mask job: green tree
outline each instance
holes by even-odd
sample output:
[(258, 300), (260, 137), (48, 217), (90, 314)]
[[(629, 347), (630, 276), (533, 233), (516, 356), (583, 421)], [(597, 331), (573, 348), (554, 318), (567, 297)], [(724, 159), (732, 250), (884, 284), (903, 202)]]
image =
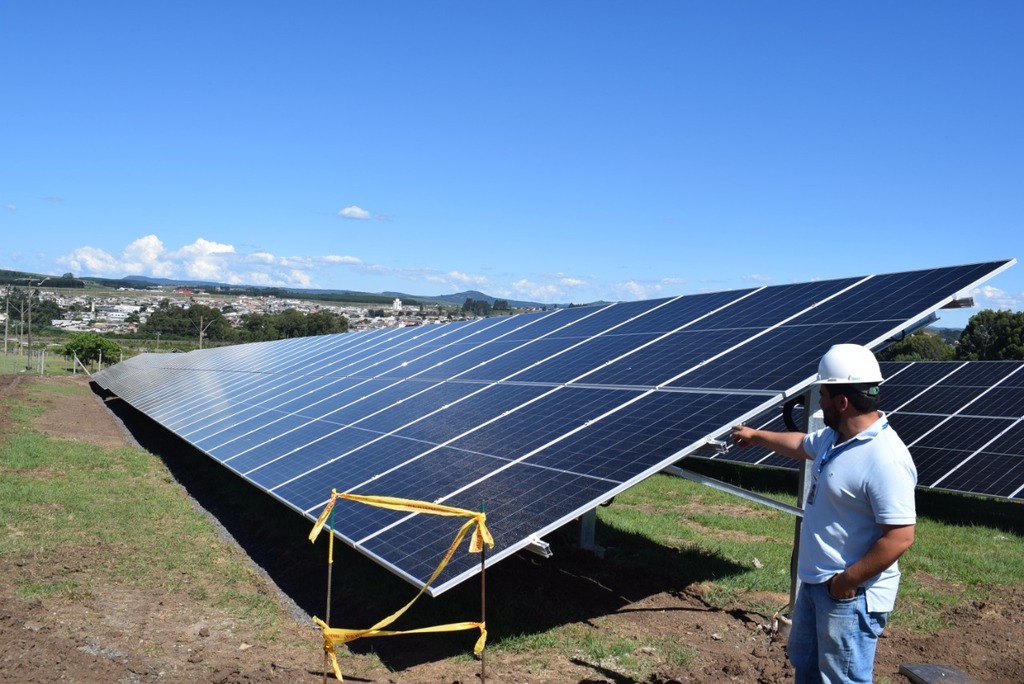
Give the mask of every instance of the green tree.
[(273, 316), (272, 317), (274, 325), (279, 332), (281, 338), (289, 338), (304, 337), (306, 329), (306, 317), (300, 312), (293, 308), (289, 308), (282, 312)]
[(895, 343), (878, 353), (877, 356), (880, 361), (946, 361), (954, 359), (956, 350), (953, 346), (946, 343), (937, 335), (921, 330)]
[(471, 298), (467, 298), (464, 303), (462, 308), (464, 312), (472, 313), (480, 317), (486, 317), (490, 315), (491, 311), (491, 305), (485, 300), (475, 300)]
[(1024, 312), (998, 311), (987, 309), (972, 316), (960, 337), (957, 349), (957, 358), (963, 360), (1024, 360)]
[(150, 313), (145, 324), (140, 327), (139, 334), (153, 336), (159, 333), (166, 338), (181, 339), (197, 339), (202, 328), (204, 339), (216, 341), (232, 341), (237, 337), (234, 330), (218, 309), (200, 304), (193, 304), (188, 309), (170, 305), (167, 300), (162, 300), (157, 308)]
[(60, 318), (60, 310), (59, 306), (55, 301), (49, 300), (41, 300), (35, 297), (32, 303), (32, 327), (34, 332), (38, 332), (42, 328), (51, 327), (52, 321)]
[(346, 318), (327, 310), (321, 310), (306, 316), (306, 328), (305, 335), (312, 336), (341, 333), (348, 331), (348, 322)]
[(119, 360), (123, 349), (115, 342), (96, 333), (86, 332), (84, 333), (71, 333), (71, 339), (61, 348), (61, 353), (66, 357), (76, 356), (82, 363), (89, 363), (99, 361), (101, 357), (112, 362)]
[(280, 335), (269, 317), (260, 313), (250, 313), (242, 316), (241, 323), (242, 338), (246, 341), (252, 342), (261, 341), (268, 341), (280, 339)]

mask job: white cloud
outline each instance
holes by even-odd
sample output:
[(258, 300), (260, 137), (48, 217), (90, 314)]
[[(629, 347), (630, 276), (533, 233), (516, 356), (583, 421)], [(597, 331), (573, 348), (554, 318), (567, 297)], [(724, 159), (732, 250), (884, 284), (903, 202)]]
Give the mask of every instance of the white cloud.
[(11, 211), (15, 211), (17, 208), (15, 204), (9, 203), (4, 205), (4, 209)]
[(651, 298), (662, 290), (662, 286), (657, 283), (643, 283), (633, 280), (615, 284), (612, 289), (616, 294), (618, 299), (635, 300), (647, 299)]
[(370, 218), (370, 213), (356, 205), (347, 207), (338, 212), (338, 216), (348, 219), (353, 219), (364, 220)]
[(971, 294), (975, 299), (977, 304), (982, 308), (1017, 310), (1024, 308), (1024, 293), (1015, 295), (998, 288), (986, 285), (975, 289)]
[(770, 283), (774, 281), (774, 278), (772, 277), (759, 274), (751, 274), (743, 278), (746, 280), (751, 281), (759, 283)]
[(245, 284), (307, 288), (315, 287), (317, 274), (325, 269), (341, 267), (363, 267), (362, 261), (358, 257), (340, 255), (312, 256), (278, 256), (264, 250), (241, 255), (234, 245), (200, 238), (177, 249), (168, 249), (156, 235), (147, 235), (128, 244), (119, 256), (92, 246), (79, 247), (55, 261), (82, 275), (93, 275), (116, 278), (132, 275), (225, 282), (231, 284)]
[(170, 255), (178, 261), (184, 270), (188, 277), (203, 280), (217, 281), (226, 280), (233, 276), (230, 271), (231, 261), (226, 255), (236, 254), (234, 246), (206, 240), (199, 237), (194, 243), (185, 246)]
[(307, 272), (300, 270), (293, 270), (288, 273), (289, 282), (297, 284), (298, 287), (307, 288), (311, 287), (312, 283), (312, 280), (310, 276)]
[(489, 279), (484, 276), (467, 274), (456, 271), (450, 271), (445, 275), (450, 282), (455, 282), (468, 285), (483, 286), (489, 283)]
[(129, 275), (121, 270), (121, 262), (116, 258), (104, 250), (86, 246), (75, 249), (68, 255), (58, 258), (57, 262), (70, 268), (72, 272), (76, 272), (101, 275), (111, 275), (117, 273)]
[(539, 280), (521, 279), (510, 284), (511, 290), (500, 293), (505, 296), (545, 303), (564, 303), (586, 301), (591, 301), (594, 297), (584, 296), (581, 301), (581, 296), (592, 283), (586, 279), (567, 275), (563, 273), (542, 274)]
[(350, 256), (328, 255), (320, 258), (326, 263), (331, 264), (361, 264), (362, 262), (359, 258)]
[(566, 293), (564, 288), (554, 283), (538, 283), (525, 279), (521, 279), (511, 284), (517, 298), (522, 299), (535, 300), (543, 302), (557, 302), (565, 298)]
[(163, 243), (156, 235), (149, 235), (132, 242), (125, 248), (121, 267), (131, 275), (143, 274), (158, 277), (172, 277), (175, 271), (175, 264), (168, 257)]

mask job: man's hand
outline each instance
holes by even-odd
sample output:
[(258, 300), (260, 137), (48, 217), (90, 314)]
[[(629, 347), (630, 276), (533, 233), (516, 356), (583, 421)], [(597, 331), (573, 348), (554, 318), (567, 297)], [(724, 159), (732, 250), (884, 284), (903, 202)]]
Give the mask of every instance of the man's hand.
[(830, 596), (837, 600), (844, 600), (854, 598), (858, 587), (857, 583), (852, 583), (845, 577), (845, 573), (840, 573), (831, 577), (826, 583)]
[(742, 448), (754, 445), (765, 447), (780, 454), (798, 460), (811, 458), (803, 451), (802, 444), (804, 433), (792, 432), (776, 432), (769, 430), (759, 430), (740, 424), (732, 427), (731, 437), (735, 446)]
[(754, 440), (757, 430), (745, 425), (733, 425), (731, 437), (733, 442), (737, 447), (743, 448), (747, 447), (755, 443)]

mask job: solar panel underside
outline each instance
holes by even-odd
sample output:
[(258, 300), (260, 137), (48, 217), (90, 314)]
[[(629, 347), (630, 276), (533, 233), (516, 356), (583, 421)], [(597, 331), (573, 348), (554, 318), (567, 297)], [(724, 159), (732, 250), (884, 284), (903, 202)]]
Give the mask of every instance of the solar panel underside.
[[(426, 500), (477, 511), (484, 502), (497, 546), (487, 563), (500, 560), (700, 447), (737, 419), (758, 414), (810, 381), (820, 354), (838, 341), (875, 345), (1011, 265), (1013, 260), (910, 272), (565, 309), (469, 322), (257, 343), (178, 354), (143, 354), (96, 374), (95, 381), (256, 486), (313, 521), (335, 488), (345, 492)], [(429, 578), (458, 528), (449, 518), (402, 513), (341, 501), (335, 513), (337, 535), (345, 541), (419, 587)], [(479, 558), (459, 553), (429, 591), (436, 595), (479, 572)]]
[[(996, 497), (1024, 499), (1024, 361), (979, 361), (975, 362), (883, 362), (882, 408), (886, 411), (891, 425), (909, 447), (919, 472), (919, 486)], [(762, 449), (731, 449), (727, 455), (715, 458), (775, 467), (796, 468), (795, 462)], [(776, 415), (770, 415), (761, 422), (766, 429), (783, 430), (783, 421)]]

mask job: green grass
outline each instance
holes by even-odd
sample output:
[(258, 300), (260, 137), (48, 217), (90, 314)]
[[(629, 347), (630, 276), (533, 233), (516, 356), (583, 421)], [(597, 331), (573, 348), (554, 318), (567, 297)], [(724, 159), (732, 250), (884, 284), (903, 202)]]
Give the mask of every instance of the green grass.
[[(694, 483), (659, 474), (618, 496), (613, 506), (599, 509), (599, 518), (613, 530), (642, 535), (661, 545), (709, 554), (740, 567), (741, 571), (721, 575), (705, 593), (704, 599), (720, 608), (733, 605), (749, 592), (788, 593), (794, 520), (791, 516)], [(890, 623), (929, 633), (948, 624), (941, 617), (942, 609), (966, 599), (983, 599), (997, 587), (1024, 583), (1024, 535), (1024, 507), (1015, 502), (994, 502), (946, 493), (941, 498), (921, 497), (915, 543), (900, 562), (903, 575), (898, 603)], [(975, 505), (977, 524), (952, 523), (941, 520), (948, 508), (969, 508)], [(772, 492), (761, 492), (787, 503), (794, 503), (793, 497)], [(772, 607), (754, 603), (746, 606), (767, 615)]]
[(265, 633), (272, 633), (281, 615), (280, 608), (266, 595), (253, 572), (240, 555), (221, 541), (212, 523), (192, 505), (158, 459), (138, 448), (105, 449), (77, 441), (56, 439), (31, 431), (31, 421), (43, 412), (48, 394), (72, 392), (90, 393), (86, 387), (36, 384), (30, 388), (28, 400), (5, 400), (0, 407), (9, 421), (5, 435), (0, 435), (0, 556), (8, 559), (74, 557), (76, 548), (90, 547), (88, 567), (74, 568), (57, 580), (18, 584), (17, 594), (25, 599), (58, 595), (73, 602), (90, 596), (89, 587), (100, 584), (165, 590), (219, 606), (230, 615), (256, 623)]
[[(614, 530), (643, 536), (664, 547), (697, 552), (717, 557), (744, 568), (741, 572), (724, 573), (715, 582), (726, 596), (738, 591), (789, 592), (789, 570), (794, 525), (792, 517), (710, 488), (666, 475), (657, 475), (619, 495), (612, 506), (599, 509), (599, 519)], [(795, 498), (787, 497), (786, 503), (794, 504)]]
[(540, 654), (560, 653), (562, 657), (582, 661), (597, 667), (621, 673), (639, 681), (648, 679), (658, 668), (666, 664), (678, 668), (686, 668), (696, 656), (695, 650), (679, 643), (677, 639), (645, 639), (641, 636), (626, 637), (610, 635), (598, 627), (572, 624), (534, 634), (520, 634), (489, 645), (490, 651), (537, 655), (537, 667), (543, 667), (545, 659), (551, 658)]
[[(0, 351), (0, 375), (9, 374), (39, 375), (38, 361), (34, 364), (32, 370), (27, 369), (28, 362), (26, 355), (18, 353), (13, 344), (9, 342), (9, 349), (6, 355)], [(73, 375), (73, 370), (64, 357), (51, 348), (45, 353), (43, 375)], [(77, 372), (82, 373), (80, 367)]]
[[(48, 398), (62, 392), (89, 392), (85, 386), (30, 384), (26, 399), (4, 401), (0, 407), (9, 422), (0, 439), (0, 556), (7, 558), (44, 558), (98, 544), (103, 550), (99, 561), (55, 577), (17, 584), (17, 595), (26, 600), (55, 597), (75, 602), (90, 598), (90, 587), (123, 585), (170, 592), (219, 607), (231, 615), (254, 623), (270, 639), (283, 615), (239, 553), (220, 540), (211, 522), (192, 507), (160, 460), (139, 448), (102, 449), (77, 441), (59, 440), (36, 433), (30, 423), (44, 412)], [(617, 496), (612, 506), (598, 508), (597, 542), (607, 548), (606, 558), (592, 572), (652, 578), (653, 586), (677, 589), (698, 583), (703, 600), (715, 608), (751, 610), (768, 618), (788, 599), (794, 517), (735, 496), (671, 476), (657, 475)], [(917, 541), (901, 561), (904, 579), (890, 624), (929, 634), (947, 625), (943, 612), (956, 602), (985, 599), (1003, 586), (1024, 583), (1024, 505), (961, 496), (920, 493)], [(614, 633), (591, 606), (576, 606), (560, 596), (556, 600), (509, 602), (490, 637), (488, 650), (528, 656), (530, 665), (542, 670), (554, 662), (576, 659), (642, 682), (666, 666), (685, 668), (694, 660), (694, 652), (676, 640)], [(475, 588), (453, 589), (450, 600), (416, 608), (408, 624), (435, 624), (464, 619), (476, 606)], [(357, 578), (374, 571), (370, 562), (354, 553), (347, 562)], [(385, 605), (402, 605), (409, 597), (409, 586), (394, 579), (395, 600)], [(792, 504), (794, 496), (773, 491), (762, 493)], [(432, 610), (454, 612), (432, 622)], [(564, 617), (575, 613), (592, 617), (570, 622)], [(391, 583), (390, 575), (380, 573), (380, 585)]]

